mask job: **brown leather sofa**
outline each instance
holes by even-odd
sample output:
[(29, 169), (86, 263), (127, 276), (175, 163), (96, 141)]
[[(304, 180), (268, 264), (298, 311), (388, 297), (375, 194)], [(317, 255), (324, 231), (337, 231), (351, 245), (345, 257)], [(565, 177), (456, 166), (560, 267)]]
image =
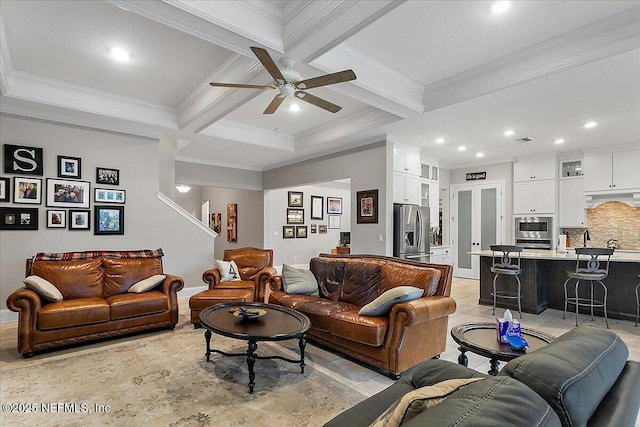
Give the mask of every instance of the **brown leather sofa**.
[[(37, 351), (93, 340), (154, 329), (173, 329), (178, 321), (178, 311), (177, 292), (184, 287), (183, 278), (163, 273), (161, 257), (129, 258), (109, 258), (99, 255), (77, 260), (40, 260), (28, 259), (26, 263), (26, 276), (34, 275), (45, 279), (55, 285), (63, 295), (63, 300), (58, 302), (48, 302), (33, 290), (23, 287), (12, 293), (7, 300), (8, 308), (19, 313), (18, 336), (18, 350), (25, 357), (30, 357)], [(127, 290), (136, 282), (158, 274), (165, 274), (166, 279), (151, 290), (140, 293), (131, 293)]]
[[(335, 255), (321, 254), (310, 261), (310, 269), (317, 280), (319, 296), (309, 295), (287, 294), (283, 289), (281, 276), (276, 276), (269, 281), (270, 292), (268, 299), (269, 303), (283, 305), (304, 313), (310, 318), (312, 325), (307, 334), (310, 340), (337, 350), (347, 355), (387, 371), (390, 377), (398, 378), (400, 374), (416, 365), (445, 351), (448, 331), (448, 316), (456, 311), (456, 303), (450, 296), (452, 277), (452, 266), (448, 265), (418, 263), (396, 258), (368, 255)], [(420, 299), (396, 303), (388, 314), (381, 316), (363, 316), (358, 314), (359, 309), (386, 291), (397, 286), (410, 286), (424, 288), (424, 294)]]
[(192, 296), (189, 301), (191, 312), (191, 323), (196, 327), (200, 326), (199, 314), (204, 309), (217, 303), (234, 302), (263, 301), (267, 280), (278, 273), (273, 267), (273, 249), (261, 249), (250, 247), (236, 249), (225, 250), (223, 260), (228, 262), (234, 261), (238, 268), (241, 280), (221, 282), (221, 275), (217, 267), (205, 271), (202, 277), (203, 281), (208, 284), (208, 289), (200, 292)]

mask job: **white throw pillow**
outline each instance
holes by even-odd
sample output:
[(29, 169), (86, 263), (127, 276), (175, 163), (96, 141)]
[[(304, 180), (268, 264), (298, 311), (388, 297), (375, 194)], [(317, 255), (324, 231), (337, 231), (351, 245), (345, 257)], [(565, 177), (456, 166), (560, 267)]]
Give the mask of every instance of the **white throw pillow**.
[(128, 292), (133, 293), (141, 293), (149, 290), (153, 288), (162, 282), (166, 279), (166, 275), (155, 275), (137, 282), (128, 289)]
[(388, 290), (372, 301), (361, 308), (359, 312), (360, 315), (373, 316), (380, 316), (389, 312), (394, 304), (419, 298), (423, 295), (425, 289), (409, 286), (399, 286)]
[(291, 294), (318, 295), (319, 293), (317, 280), (310, 270), (297, 269), (286, 264), (283, 264), (282, 274), (283, 282), (283, 287), (285, 292)]
[(45, 279), (38, 276), (32, 275), (24, 279), (24, 283), (27, 288), (33, 290), (46, 300), (52, 302), (58, 302), (63, 300), (63, 296), (61, 292), (51, 283)]
[(242, 280), (240, 276), (239, 270), (236, 264), (233, 260), (229, 262), (221, 260), (216, 260), (216, 264), (221, 276), (221, 282), (234, 281), (238, 281)]

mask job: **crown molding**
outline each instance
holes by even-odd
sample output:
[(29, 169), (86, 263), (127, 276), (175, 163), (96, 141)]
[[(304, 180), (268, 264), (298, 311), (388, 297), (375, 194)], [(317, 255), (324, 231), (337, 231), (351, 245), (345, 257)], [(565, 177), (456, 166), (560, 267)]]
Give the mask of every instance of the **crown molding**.
[(5, 26), (4, 21), (4, 16), (0, 14), (0, 92), (2, 95), (6, 95), (10, 89), (8, 77), (13, 69)]
[(175, 109), (164, 105), (151, 103), (133, 98), (68, 83), (61, 81), (17, 71), (13, 71), (8, 77), (10, 88), (7, 97), (90, 113), (172, 129), (177, 129)]
[(252, 145), (256, 145), (290, 152), (294, 152), (294, 136), (279, 132), (267, 130), (226, 119), (220, 119), (198, 133), (203, 135), (240, 142)]
[(640, 7), (581, 28), (577, 30), (527, 48), (513, 54), (425, 86), (423, 103), (425, 112), (514, 86), (634, 49), (640, 48)]

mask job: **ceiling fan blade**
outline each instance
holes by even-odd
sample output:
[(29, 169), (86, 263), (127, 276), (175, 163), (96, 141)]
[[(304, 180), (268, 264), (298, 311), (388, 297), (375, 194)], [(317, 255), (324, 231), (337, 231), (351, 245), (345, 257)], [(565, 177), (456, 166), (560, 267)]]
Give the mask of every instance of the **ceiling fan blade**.
[(250, 47), (251, 49), (258, 59), (274, 79), (277, 80), (286, 81), (280, 70), (275, 63), (269, 54), (266, 50), (258, 47)]
[(300, 81), (295, 84), (296, 88), (301, 89), (306, 89), (329, 85), (348, 81), (355, 80), (356, 76), (353, 71), (349, 69), (343, 71), (325, 75)]
[(332, 113), (336, 113), (343, 108), (323, 99), (302, 91), (296, 91), (295, 96), (299, 99), (326, 110)]
[(238, 88), (261, 89), (276, 89), (276, 87), (274, 86), (260, 85), (242, 84), (228, 83), (224, 83), (210, 82), (210, 85), (214, 87), (219, 87)]
[(273, 114), (282, 103), (283, 102), (285, 98), (283, 95), (279, 94), (275, 96), (271, 102), (264, 111), (263, 114)]

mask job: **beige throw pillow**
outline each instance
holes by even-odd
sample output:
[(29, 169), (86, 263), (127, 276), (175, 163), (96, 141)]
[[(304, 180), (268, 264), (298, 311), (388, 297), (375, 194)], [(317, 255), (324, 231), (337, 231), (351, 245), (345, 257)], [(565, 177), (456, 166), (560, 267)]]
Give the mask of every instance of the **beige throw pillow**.
[(220, 273), (221, 277), (221, 282), (234, 281), (238, 281), (242, 280), (240, 276), (239, 270), (236, 264), (233, 260), (229, 262), (221, 260), (216, 260), (216, 265)]
[(394, 304), (419, 298), (423, 295), (425, 289), (409, 286), (399, 286), (388, 290), (369, 303), (362, 307), (359, 312), (360, 315), (369, 316), (381, 316), (387, 314), (391, 309)]
[(149, 290), (153, 288), (162, 282), (166, 279), (166, 275), (155, 275), (148, 278), (142, 280), (136, 283), (129, 288), (127, 292), (134, 293), (141, 293)]
[(467, 379), (454, 379), (442, 381), (431, 386), (427, 386), (419, 388), (404, 395), (402, 398), (395, 402), (370, 425), (370, 427), (396, 427), (408, 421), (427, 409), (441, 403), (447, 396), (461, 387), (470, 383), (484, 379), (482, 378), (471, 378)]
[(50, 282), (43, 278), (38, 276), (32, 275), (24, 279), (24, 283), (27, 288), (32, 290), (39, 294), (43, 298), (48, 301), (53, 302), (58, 302), (63, 300), (63, 296), (61, 292)]

